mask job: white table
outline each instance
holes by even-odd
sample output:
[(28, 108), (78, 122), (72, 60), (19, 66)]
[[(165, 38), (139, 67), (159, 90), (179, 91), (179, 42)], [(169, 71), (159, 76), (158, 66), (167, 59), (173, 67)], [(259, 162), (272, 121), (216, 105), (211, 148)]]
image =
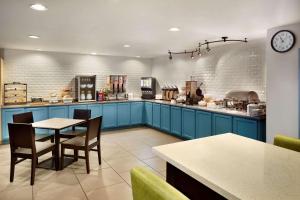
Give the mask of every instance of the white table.
[[(50, 119), (49, 119), (32, 123), (32, 125), (34, 128), (38, 128), (45, 129), (55, 130), (55, 146), (56, 152), (55, 169), (58, 170), (63, 168), (65, 166), (60, 166), (59, 160), (60, 161), (59, 157), (60, 147), (59, 149), (60, 139), (60, 131), (63, 129), (80, 124), (85, 122), (85, 120), (74, 119), (60, 118), (52, 118)], [(44, 162), (43, 165), (46, 168), (51, 168), (53, 167), (52, 160), (48, 163)], [(71, 162), (66, 161), (65, 164), (67, 165)]]
[(192, 199), (197, 199), (201, 197), (196, 195), (214, 195), (215, 199), (220, 199), (224, 197), (228, 199), (260, 199), (265, 200), (269, 199), (273, 200), (278, 199), (300, 199), (300, 153), (233, 134), (229, 133), (215, 136), (187, 141), (155, 147), (153, 149), (154, 153), (163, 159), (167, 161), (167, 181), (180, 190)]

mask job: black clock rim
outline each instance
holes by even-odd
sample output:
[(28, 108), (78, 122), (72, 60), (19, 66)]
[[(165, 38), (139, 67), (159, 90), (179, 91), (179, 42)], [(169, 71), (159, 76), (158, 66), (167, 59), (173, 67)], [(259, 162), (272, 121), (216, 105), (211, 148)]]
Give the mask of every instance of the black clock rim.
[[(296, 42), (296, 38), (294, 33), (292, 31), (286, 30), (281, 30), (279, 31), (278, 31), (272, 36), (271, 41), (271, 46), (273, 50), (279, 53), (284, 53), (290, 51), (294, 46)], [(275, 48), (273, 45), (273, 41), (275, 37), (278, 33), (279, 33), (281, 32), (288, 32), (293, 36), (294, 40), (294, 41), (291, 47), (288, 49), (284, 51), (280, 51), (276, 49)]]

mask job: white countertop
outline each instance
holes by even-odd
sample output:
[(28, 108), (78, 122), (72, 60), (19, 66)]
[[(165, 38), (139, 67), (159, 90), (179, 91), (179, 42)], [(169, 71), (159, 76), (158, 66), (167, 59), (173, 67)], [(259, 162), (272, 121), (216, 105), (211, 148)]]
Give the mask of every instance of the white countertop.
[(275, 146), (233, 134), (228, 133), (214, 136), (198, 139), (155, 147), (153, 149), (154, 153), (171, 164), (218, 193), (229, 199), (244, 199), (270, 200), (281, 199), (287, 200), (290, 199), (300, 199), (300, 153)]

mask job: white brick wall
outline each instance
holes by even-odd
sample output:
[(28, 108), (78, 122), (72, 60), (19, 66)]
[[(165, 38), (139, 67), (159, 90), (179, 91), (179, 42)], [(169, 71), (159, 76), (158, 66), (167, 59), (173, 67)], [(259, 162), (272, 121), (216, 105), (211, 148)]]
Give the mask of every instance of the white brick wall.
[(97, 86), (102, 87), (105, 85), (106, 77), (111, 74), (124, 74), (128, 75), (128, 92), (133, 92), (136, 96), (140, 96), (140, 77), (145, 76), (152, 76), (157, 78), (159, 86), (175, 84), (180, 87), (184, 86), (186, 80), (190, 80), (190, 76), (196, 76), (198, 81), (202, 81), (205, 84), (201, 87), (206, 93), (222, 97), (228, 90), (253, 90), (258, 92), (261, 100), (265, 100), (265, 40), (259, 40), (246, 43), (236, 43), (228, 45), (215, 47), (211, 46), (212, 50), (207, 54), (200, 58), (196, 57), (192, 60), (189, 55), (174, 55), (173, 60), (169, 60), (167, 55), (151, 59), (143, 59), (122, 57), (106, 56), (97, 56), (74, 54), (16, 50), (5, 50), (4, 82), (18, 81), (28, 83), (28, 99), (32, 96), (41, 96), (46, 97), (53, 92), (59, 93), (65, 87), (74, 85), (74, 80), (75, 75), (83, 74), (97, 75)]
[(10, 82), (14, 81), (23, 82), (28, 84), (28, 99), (34, 96), (48, 97), (50, 93), (55, 92), (59, 94), (64, 87), (74, 87), (74, 77), (77, 75), (97, 75), (97, 88), (105, 86), (107, 76), (113, 74), (126, 74), (128, 78), (127, 92), (133, 92), (136, 96), (140, 96), (140, 77), (145, 76), (151, 76), (151, 69), (152, 59), (129, 58), (127, 57), (103, 56), (98, 56), (74, 54), (63, 53), (45, 52), (33, 51), (15, 50), (5, 49), (4, 82)]
[(174, 55), (173, 60), (169, 60), (167, 56), (158, 57), (154, 59), (152, 69), (152, 76), (157, 78), (159, 86), (160, 87), (166, 84), (169, 85), (176, 85), (180, 87), (184, 86), (186, 80), (190, 80), (190, 76), (196, 76), (196, 80), (205, 83), (202, 87), (205, 93), (215, 96), (223, 97), (226, 92), (230, 90), (255, 90), (259, 95), (261, 100), (265, 100), (265, 90), (266, 84), (265, 69), (265, 40), (259, 40), (246, 43), (237, 43), (216, 47), (211, 44), (211, 51), (207, 54), (201, 57), (196, 57), (192, 60), (189, 55)]

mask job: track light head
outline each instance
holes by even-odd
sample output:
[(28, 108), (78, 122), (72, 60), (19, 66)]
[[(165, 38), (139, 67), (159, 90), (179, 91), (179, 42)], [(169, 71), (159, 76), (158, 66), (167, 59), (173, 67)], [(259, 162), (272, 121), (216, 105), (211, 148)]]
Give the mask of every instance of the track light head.
[(191, 59), (194, 59), (194, 54), (193, 53), (195, 52), (192, 52), (191, 57)]
[(169, 50), (168, 54), (169, 52), (169, 60), (172, 60), (172, 54), (170, 50)]

